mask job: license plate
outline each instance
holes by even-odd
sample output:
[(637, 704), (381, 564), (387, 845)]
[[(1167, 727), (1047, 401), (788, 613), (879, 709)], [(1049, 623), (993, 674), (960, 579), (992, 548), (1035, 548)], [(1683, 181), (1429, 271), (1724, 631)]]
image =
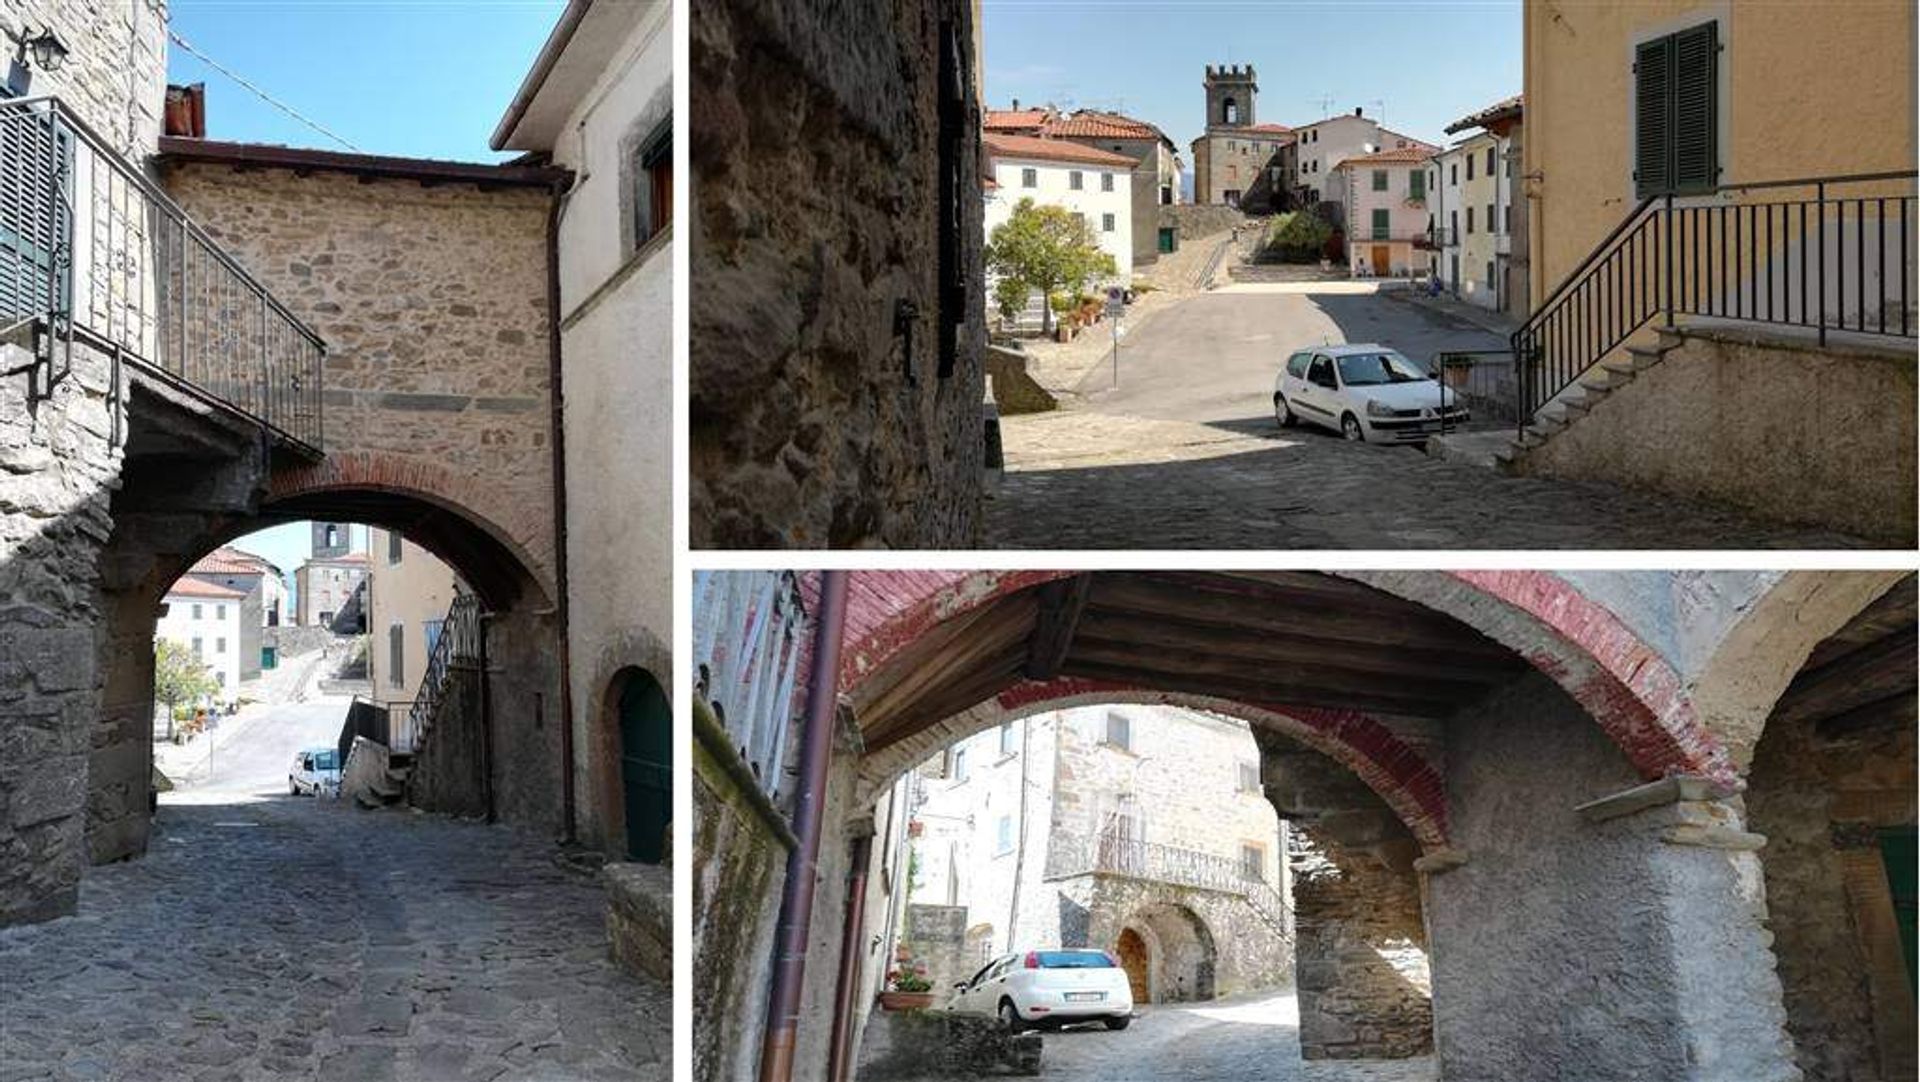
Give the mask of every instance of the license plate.
[(1104, 1000), (1105, 992), (1069, 992), (1064, 994), (1064, 999), (1069, 1002), (1097, 1001)]

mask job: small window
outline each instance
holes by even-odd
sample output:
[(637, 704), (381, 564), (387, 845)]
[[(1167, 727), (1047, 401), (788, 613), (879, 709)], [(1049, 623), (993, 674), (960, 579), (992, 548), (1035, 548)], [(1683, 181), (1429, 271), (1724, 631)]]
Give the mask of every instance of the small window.
[(1102, 216), (1102, 232), (1111, 232), (1115, 231), (1116, 225), (1115, 215), (1111, 213), (1104, 213)]
[(1014, 836), (1013, 821), (1011, 815), (1001, 815), (996, 822), (996, 856), (1010, 854), (1014, 846)]
[(196, 658), (204, 657), (204, 648), (203, 639), (195, 636), (192, 640), (192, 648)]
[(1423, 200), (1425, 196), (1427, 178), (1425, 172), (1420, 170), (1413, 170), (1408, 173), (1408, 195), (1410, 199)]
[(999, 752), (1004, 756), (1015, 755), (1018, 749), (1014, 722), (1003, 723), (999, 728)]
[(1021, 187), (1030, 189), (1037, 187), (1037, 170), (1034, 168), (1023, 168), (1021, 174)]
[(224, 621), (226, 616), (224, 604), (215, 604), (215, 620)]
[(1450, 185), (1457, 186), (1459, 183), (1459, 167), (1457, 162), (1450, 164)]
[(226, 673), (223, 669), (214, 673), (217, 685), (224, 689), (226, 686)]
[(1241, 793), (1253, 793), (1262, 791), (1260, 778), (1259, 765), (1255, 763), (1241, 762), (1238, 766), (1238, 788)]
[(1496, 217), (1493, 203), (1490, 203), (1486, 205), (1484, 218), (1488, 231), (1493, 232), (1495, 228)]
[(1110, 173), (1103, 173), (1101, 177), (1102, 184), (1101, 188), (1103, 192), (1112, 192), (1115, 190), (1114, 175)]
[(389, 565), (396, 565), (401, 563), (403, 558), (403, 539), (398, 533), (389, 533), (388, 538), (388, 549), (387, 558)]
[(405, 632), (404, 625), (397, 623), (390, 625), (388, 636), (389, 666), (388, 683), (392, 686), (399, 687), (404, 686), (404, 665), (405, 661), (404, 638)]
[(197, 621), (203, 619), (203, 605), (196, 603), (191, 606), (191, 619)]
[(1241, 868), (1244, 879), (1251, 882), (1266, 882), (1265, 851), (1263, 846), (1244, 842), (1241, 848)]
[(1474, 208), (1468, 207), (1466, 210), (1466, 234), (1473, 234), (1475, 227)]
[(633, 249), (638, 250), (671, 223), (673, 190), (672, 117), (661, 120), (647, 137), (635, 144), (629, 166)]
[(422, 625), (425, 650), (424, 653), (426, 657), (431, 658), (435, 651), (444, 625), (444, 620), (436, 618), (423, 621)]
[(1707, 22), (1682, 31), (1636, 45), (1634, 66), (1635, 188), (1638, 196), (1712, 190), (1719, 178), (1717, 117), (1718, 57), (1717, 22)]
[(226, 637), (216, 637), (215, 644), (215, 653), (223, 656), (226, 652)]
[(1390, 239), (1390, 211), (1386, 208), (1374, 208), (1371, 213), (1371, 223), (1372, 239), (1377, 240)]
[(321, 611), (318, 615), (318, 623), (325, 625), (331, 623), (334, 614), (330, 611)]
[(1503, 220), (1502, 232), (1510, 234), (1512, 231), (1512, 205), (1508, 204), (1503, 210), (1504, 222)]
[(1104, 739), (1102, 743), (1124, 750), (1131, 750), (1130, 720), (1126, 715), (1116, 712), (1110, 712), (1106, 715)]
[(1459, 214), (1458, 210), (1450, 211), (1450, 230), (1455, 239), (1451, 242), (1456, 244), (1459, 233)]
[(1465, 162), (1466, 166), (1466, 180), (1473, 181), (1475, 174), (1475, 159), (1470, 153), (1466, 158)]
[(1372, 191), (1388, 191), (1389, 181), (1388, 172), (1384, 170), (1373, 170), (1371, 176)]
[(964, 781), (969, 778), (967, 748), (963, 746), (954, 748), (951, 763), (951, 777), (956, 781)]
[(1069, 171), (1069, 186), (1071, 190), (1083, 190), (1083, 173), (1077, 170)]
[(338, 547), (338, 525), (330, 524), (326, 526), (325, 535), (325, 547), (330, 548)]

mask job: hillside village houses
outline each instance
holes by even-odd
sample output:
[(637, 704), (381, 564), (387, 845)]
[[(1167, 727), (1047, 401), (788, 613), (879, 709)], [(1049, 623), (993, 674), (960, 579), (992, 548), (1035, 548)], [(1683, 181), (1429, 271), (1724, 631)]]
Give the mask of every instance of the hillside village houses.
[(1021, 135), (1063, 140), (1125, 156), (1134, 162), (1131, 178), (1131, 206), (1133, 263), (1137, 266), (1153, 262), (1163, 248), (1150, 224), (1156, 220), (1156, 208), (1181, 203), (1181, 164), (1174, 143), (1155, 125), (1115, 112), (1085, 109), (1064, 114), (1051, 106), (1023, 109), (1016, 98), (1009, 110), (986, 110), (982, 129), (989, 134)]
[[(154, 631), (156, 642), (164, 638), (184, 647), (203, 663), (219, 689), (214, 702), (229, 702), (237, 693), (242, 680), (242, 605), (248, 595), (237, 589), (218, 585), (189, 574), (176, 581), (166, 593)], [(258, 660), (257, 647), (253, 660), (257, 674)]]
[(1131, 183), (1135, 161), (1122, 155), (1066, 140), (1045, 137), (987, 133), (983, 144), (990, 161), (994, 183), (986, 187), (984, 229), (989, 239), (997, 227), (1008, 220), (1022, 199), (1032, 199), (1036, 204), (1060, 206), (1084, 216), (1101, 248), (1115, 259), (1115, 280), (1123, 284), (1131, 282), (1133, 267), (1133, 197)]
[(1333, 116), (1294, 129), (1296, 148), (1295, 179), (1296, 197), (1307, 206), (1335, 197), (1334, 180), (1329, 176), (1342, 161), (1381, 152), (1421, 149), (1430, 154), (1439, 148), (1384, 127), (1356, 106), (1352, 113)]
[(1429, 226), (1427, 186), (1430, 148), (1423, 144), (1343, 159), (1333, 169), (1328, 190), (1343, 206), (1349, 272), (1356, 278), (1414, 277), (1428, 271), (1428, 254), (1423, 245)]
[(1435, 256), (1435, 274), (1442, 288), (1465, 301), (1487, 309), (1524, 314), (1526, 310), (1525, 201), (1513, 198), (1521, 150), (1522, 99), (1517, 95), (1449, 124), (1446, 133), (1473, 132), (1432, 157), (1428, 176), (1431, 246)]
[(907, 776), (912, 878), (903, 947), (943, 989), (1008, 950), (1053, 946), (1105, 948), (1126, 968), (1137, 1003), (1205, 1000), (1262, 987), (1263, 975), (1286, 972), (1286, 829), (1261, 791), (1259, 752), (1245, 722), (1168, 706), (1081, 707), (1036, 715), (960, 740)]
[(238, 641), (238, 680), (245, 681), (257, 678), (263, 669), (274, 666), (273, 648), (267, 641), (265, 629), (281, 626), (288, 599), (286, 583), (280, 568), (261, 557), (229, 546), (223, 546), (198, 561), (186, 572), (189, 577), (240, 593)]

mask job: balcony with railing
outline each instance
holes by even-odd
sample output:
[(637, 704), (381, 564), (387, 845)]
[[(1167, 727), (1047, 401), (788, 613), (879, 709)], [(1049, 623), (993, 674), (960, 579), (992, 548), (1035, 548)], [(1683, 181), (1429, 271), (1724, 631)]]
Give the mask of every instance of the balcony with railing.
[(0, 102), (0, 337), (30, 337), (38, 364), (63, 374), (75, 344), (98, 351), (110, 359), (257, 423), (281, 445), (314, 456), (324, 449), (322, 398), (324, 343), (214, 241), (138, 166), (126, 160), (57, 97)]
[(1050, 838), (1045, 876), (1049, 881), (1085, 875), (1108, 875), (1240, 896), (1276, 928), (1283, 931), (1292, 928), (1288, 903), (1275, 887), (1249, 867), (1218, 855), (1142, 841), (1117, 834), (1089, 835), (1057, 831)]

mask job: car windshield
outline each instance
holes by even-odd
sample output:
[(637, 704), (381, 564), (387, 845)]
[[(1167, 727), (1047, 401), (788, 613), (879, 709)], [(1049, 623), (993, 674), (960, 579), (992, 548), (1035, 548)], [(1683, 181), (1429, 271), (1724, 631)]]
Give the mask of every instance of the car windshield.
[(1042, 968), (1112, 968), (1114, 964), (1111, 958), (1102, 951), (1076, 950), (1042, 951), (1037, 953)]
[(337, 769), (336, 757), (338, 752), (331, 750), (314, 752), (312, 757), (313, 769), (323, 771)]
[(1342, 383), (1347, 386), (1360, 386), (1431, 381), (1432, 376), (1418, 368), (1405, 358), (1393, 352), (1342, 355), (1337, 362)]

